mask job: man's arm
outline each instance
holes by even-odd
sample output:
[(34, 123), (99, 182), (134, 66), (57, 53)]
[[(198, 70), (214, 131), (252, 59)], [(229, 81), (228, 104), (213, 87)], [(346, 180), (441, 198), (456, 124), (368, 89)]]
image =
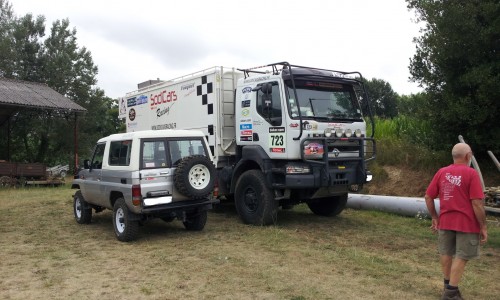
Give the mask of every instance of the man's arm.
[(483, 202), (483, 200), (481, 199), (473, 199), (472, 201), (472, 205), (476, 218), (479, 223), (480, 227), (480, 233), (481, 243), (486, 243), (487, 241), (487, 234), (486, 215)]
[(433, 231), (437, 231), (438, 229), (439, 221), (437, 212), (435, 208), (434, 199), (427, 194), (425, 196), (425, 200), (428, 211), (432, 218), (432, 223), (431, 228)]

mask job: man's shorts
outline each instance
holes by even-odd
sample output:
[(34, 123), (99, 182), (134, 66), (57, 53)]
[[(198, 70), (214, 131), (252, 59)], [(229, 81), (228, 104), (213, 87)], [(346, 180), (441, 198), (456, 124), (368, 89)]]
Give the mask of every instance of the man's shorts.
[(439, 253), (442, 255), (454, 256), (465, 260), (469, 260), (475, 258), (479, 256), (479, 249), (480, 241), (478, 233), (467, 233), (448, 230), (439, 230), (438, 243)]

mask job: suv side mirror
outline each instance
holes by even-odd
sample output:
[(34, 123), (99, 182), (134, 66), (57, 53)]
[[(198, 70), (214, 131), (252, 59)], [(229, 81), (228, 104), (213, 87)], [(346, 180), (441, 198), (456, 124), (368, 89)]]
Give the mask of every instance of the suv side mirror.
[(84, 159), (84, 169), (90, 169), (90, 162), (87, 158), (85, 161)]

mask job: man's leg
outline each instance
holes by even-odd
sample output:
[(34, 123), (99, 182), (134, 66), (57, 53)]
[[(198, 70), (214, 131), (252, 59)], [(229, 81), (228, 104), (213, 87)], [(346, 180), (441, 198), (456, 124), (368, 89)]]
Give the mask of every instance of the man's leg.
[(459, 258), (455, 258), (452, 263), (451, 266), (451, 271), (449, 276), (450, 281), (449, 285), (452, 286), (458, 287), (459, 283), (464, 272), (465, 266), (467, 262), (467, 260)]
[(439, 230), (438, 241), (438, 247), (440, 255), (440, 261), (442, 269), (444, 282), (446, 287), (448, 282), (449, 282), (451, 271), (453, 257), (456, 251), (456, 232), (452, 231), (444, 230)]
[(441, 265), (442, 269), (443, 275), (444, 280), (450, 280), (452, 265), (452, 256), (445, 255), (441, 255), (440, 258)]

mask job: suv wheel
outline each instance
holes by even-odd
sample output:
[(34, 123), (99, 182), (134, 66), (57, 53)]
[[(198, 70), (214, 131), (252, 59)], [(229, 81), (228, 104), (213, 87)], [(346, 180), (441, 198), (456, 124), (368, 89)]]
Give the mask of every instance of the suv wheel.
[(263, 173), (259, 170), (250, 170), (243, 173), (237, 183), (235, 194), (235, 199), (236, 209), (243, 222), (247, 224), (260, 225), (268, 225), (276, 222), (277, 216), (278, 202), (274, 200), (272, 193), (266, 185)]
[(79, 190), (75, 193), (74, 198), (73, 205), (74, 211), (74, 215), (77, 222), (77, 223), (82, 224), (88, 224), (91, 222), (92, 214), (92, 209), (89, 205), (84, 199), (82, 194), (80, 190)]
[(127, 206), (123, 198), (118, 198), (115, 203), (113, 209), (113, 223), (116, 236), (118, 240), (125, 242), (131, 241), (135, 239), (138, 234), (139, 222), (131, 220), (130, 214)]
[(347, 202), (348, 196), (349, 195), (345, 194), (343, 195), (327, 198), (308, 200), (307, 204), (310, 209), (314, 214), (322, 216), (335, 216), (341, 213), (344, 209)]
[(182, 194), (193, 199), (202, 199), (207, 197), (213, 190), (215, 179), (215, 167), (207, 156), (196, 155), (183, 158), (178, 165), (174, 175), (174, 183), (177, 190)]
[(188, 214), (185, 221), (183, 223), (186, 229), (192, 231), (201, 231), (205, 226), (207, 219), (207, 212), (205, 209), (204, 211), (196, 212), (197, 213)]

